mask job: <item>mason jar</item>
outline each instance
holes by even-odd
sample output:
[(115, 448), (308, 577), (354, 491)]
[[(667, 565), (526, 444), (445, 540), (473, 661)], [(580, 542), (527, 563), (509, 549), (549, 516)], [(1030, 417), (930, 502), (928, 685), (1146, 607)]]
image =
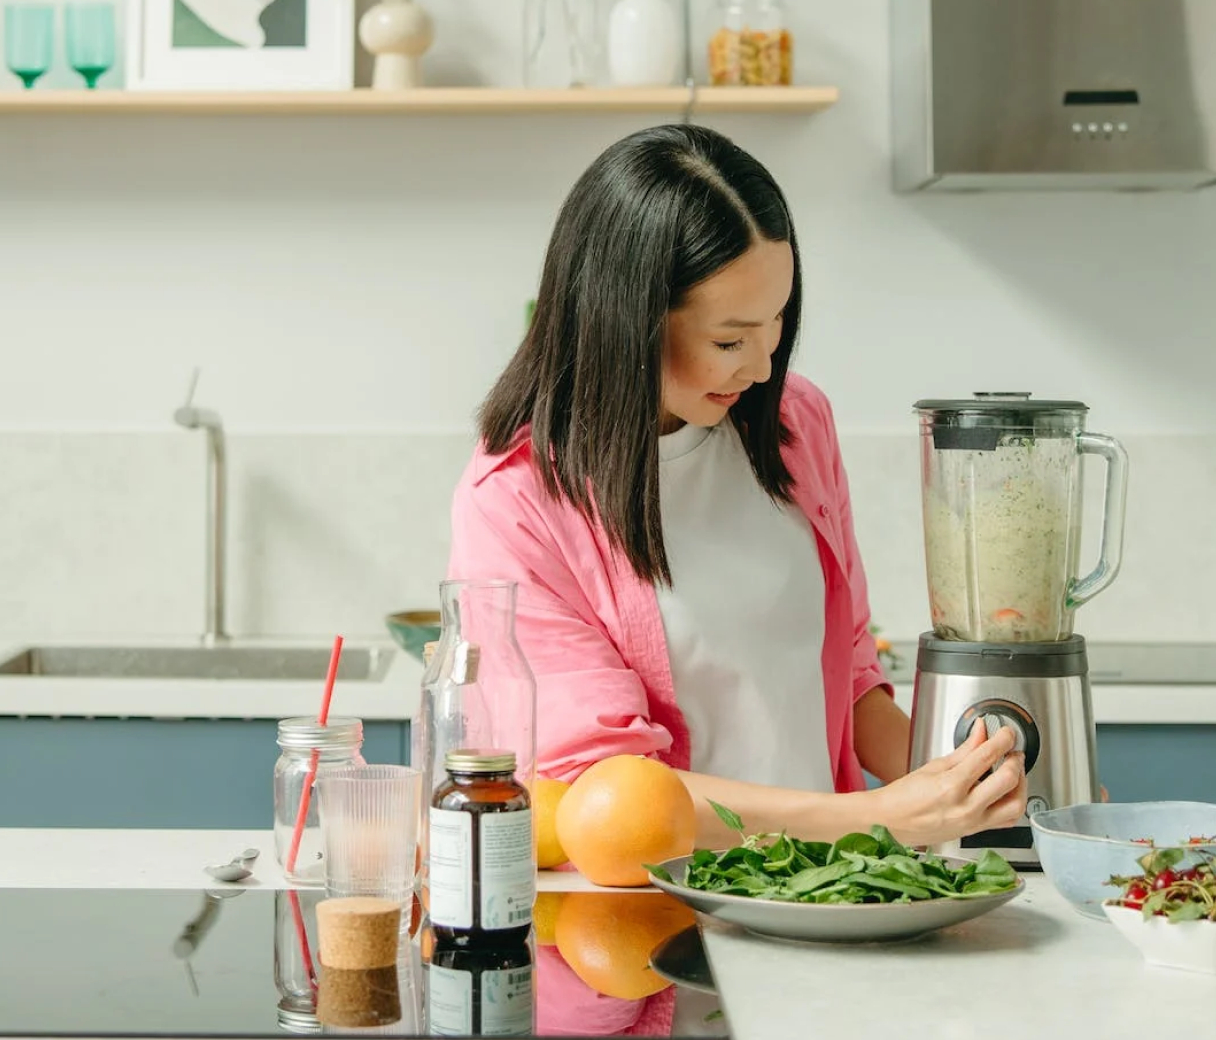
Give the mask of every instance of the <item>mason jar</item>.
[[(276, 857), (288, 881), (298, 884), (323, 885), (325, 877), (317, 798), (310, 787), (316, 778), (332, 768), (366, 765), (361, 754), (363, 727), (361, 719), (346, 717), (331, 717), (323, 727), (313, 715), (286, 719), (279, 721), (277, 741), (281, 751), (274, 769), (274, 836)], [(288, 863), (294, 832), (306, 786), (308, 802), (303, 831), (294, 864), (290, 869)]]

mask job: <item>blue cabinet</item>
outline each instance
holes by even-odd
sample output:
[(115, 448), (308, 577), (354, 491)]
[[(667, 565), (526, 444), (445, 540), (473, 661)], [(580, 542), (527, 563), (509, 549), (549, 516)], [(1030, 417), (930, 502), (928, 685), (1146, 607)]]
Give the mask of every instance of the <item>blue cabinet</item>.
[(1118, 725), (1098, 726), (1098, 763), (1101, 781), (1108, 789), (1112, 802), (1173, 800), (1216, 802), (1216, 725)]
[[(269, 829), (273, 819), (272, 772), (278, 753), (275, 720), (190, 720), (39, 718), (0, 717), (0, 827), (44, 827)], [(363, 755), (368, 762), (407, 764), (409, 751), (408, 722), (366, 722)]]
[[(91, 827), (256, 829), (272, 826), (272, 770), (278, 753), (275, 721), (36, 718), (0, 717), (0, 827)], [(1216, 801), (1216, 725), (1107, 725), (1098, 727), (1099, 770), (1114, 801), (1169, 800)], [(409, 722), (366, 722), (364, 756), (369, 763), (409, 763)]]

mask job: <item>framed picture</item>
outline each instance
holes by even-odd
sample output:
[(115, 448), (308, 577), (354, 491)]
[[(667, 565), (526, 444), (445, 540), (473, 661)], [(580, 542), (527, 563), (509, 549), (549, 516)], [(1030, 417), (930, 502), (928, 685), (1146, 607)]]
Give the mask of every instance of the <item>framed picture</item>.
[(285, 90), (341, 90), (353, 87), (355, 0), (127, 0), (127, 87), (136, 90), (264, 91)]

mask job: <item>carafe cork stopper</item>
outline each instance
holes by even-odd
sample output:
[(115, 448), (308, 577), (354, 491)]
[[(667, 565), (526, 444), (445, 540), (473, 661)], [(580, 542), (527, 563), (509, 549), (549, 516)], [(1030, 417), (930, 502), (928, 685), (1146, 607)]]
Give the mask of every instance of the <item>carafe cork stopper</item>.
[(328, 968), (357, 971), (394, 966), (397, 961), (400, 938), (400, 904), (391, 900), (372, 897), (348, 897), (322, 900), (317, 906), (318, 945), (321, 963)]

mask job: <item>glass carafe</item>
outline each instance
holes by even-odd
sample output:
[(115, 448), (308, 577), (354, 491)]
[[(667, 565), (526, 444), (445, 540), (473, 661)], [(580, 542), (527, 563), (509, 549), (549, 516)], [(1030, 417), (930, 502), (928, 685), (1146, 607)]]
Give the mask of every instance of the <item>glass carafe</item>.
[[(517, 761), (516, 778), (531, 792), (534, 783), (536, 750), (535, 737), (536, 687), (534, 676), (515, 638), (516, 583), (507, 581), (445, 581), (440, 585), (442, 621), (440, 638), (422, 680), (422, 703), (411, 732), (411, 764), (423, 773), (424, 822), (436, 788), (446, 781), (444, 758), (448, 751), (464, 748), (493, 748), (514, 751)], [(419, 828), (420, 884), (426, 906), (428, 859), (426, 826)]]
[[(1059, 641), (1072, 635), (1074, 610), (1106, 587), (1117, 575), (1121, 558), (1126, 479), (1126, 452), (1114, 438), (1083, 431), (1088, 406), (1074, 401), (1031, 401), (1029, 394), (976, 394), (973, 400), (923, 400), (914, 405), (920, 414), (923, 514), (928, 587), (933, 628), (938, 638), (993, 643)], [(1093, 572), (1077, 578), (1082, 509), (1081, 459), (1084, 454), (1099, 454), (1107, 462), (1100, 558)]]

